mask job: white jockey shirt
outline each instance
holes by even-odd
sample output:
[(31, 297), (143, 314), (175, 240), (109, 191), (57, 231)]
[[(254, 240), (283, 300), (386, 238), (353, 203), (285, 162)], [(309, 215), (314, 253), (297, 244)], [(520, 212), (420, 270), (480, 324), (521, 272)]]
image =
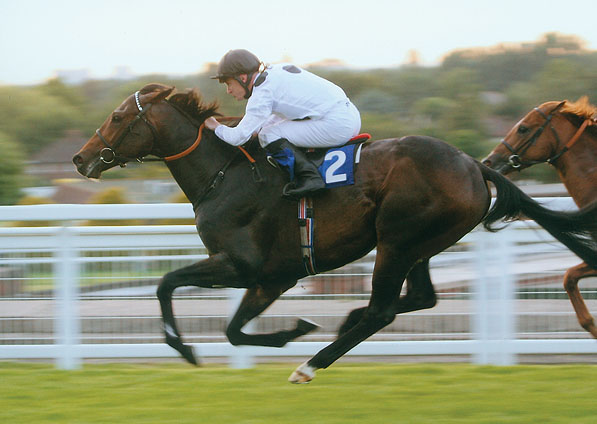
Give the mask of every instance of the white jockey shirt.
[[(298, 120), (308, 118), (315, 120), (320, 119), (338, 103), (349, 101), (343, 90), (331, 82), (312, 73), (293, 65), (287, 64), (276, 64), (268, 67), (256, 79), (252, 94), (247, 103), (245, 115), (236, 127), (218, 126), (215, 131), (218, 137), (228, 143), (235, 146), (241, 145), (250, 139), (253, 133), (258, 132), (266, 121), (274, 114), (288, 120)], [(260, 78), (265, 77), (264, 81), (259, 83)]]

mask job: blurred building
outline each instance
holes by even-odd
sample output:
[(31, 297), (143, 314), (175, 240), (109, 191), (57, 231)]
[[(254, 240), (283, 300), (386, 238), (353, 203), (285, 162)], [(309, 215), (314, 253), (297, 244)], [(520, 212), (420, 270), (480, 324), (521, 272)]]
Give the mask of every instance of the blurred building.
[(87, 141), (87, 139), (79, 130), (70, 130), (65, 133), (65, 136), (57, 141), (46, 146), (31, 156), (29, 161), (26, 164), (26, 174), (30, 175), (38, 180), (50, 182), (57, 179), (74, 178), (84, 178), (76, 172), (72, 162), (72, 157), (74, 153), (80, 150)]
[[(66, 132), (64, 137), (36, 152), (26, 164), (25, 171), (36, 182), (36, 186), (23, 189), (27, 195), (47, 198), (56, 203), (87, 203), (97, 193), (112, 187), (121, 187), (125, 189), (127, 200), (136, 203), (150, 203), (169, 202), (180, 190), (173, 179), (146, 179), (142, 180), (130, 179), (102, 179), (101, 183), (85, 178), (77, 172), (72, 162), (73, 155), (82, 148), (88, 139), (79, 130), (71, 130)], [(129, 167), (144, 166), (132, 162)]]

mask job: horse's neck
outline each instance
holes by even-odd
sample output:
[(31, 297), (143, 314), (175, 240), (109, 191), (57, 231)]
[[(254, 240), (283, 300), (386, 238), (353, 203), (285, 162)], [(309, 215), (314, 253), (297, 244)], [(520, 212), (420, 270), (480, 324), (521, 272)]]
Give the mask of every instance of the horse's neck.
[(597, 199), (597, 137), (590, 133), (585, 133), (576, 143), (555, 162), (555, 166), (563, 183), (576, 204), (581, 207)]
[[(232, 148), (216, 138), (213, 132), (207, 130), (203, 130), (202, 139), (197, 148), (192, 153), (182, 158), (167, 162), (167, 165), (172, 175), (180, 187), (192, 204), (196, 207), (201, 198), (213, 182), (213, 179), (217, 173), (231, 158), (235, 153)], [(194, 142), (194, 138), (185, 142), (186, 148)], [(180, 151), (185, 150), (182, 147)]]

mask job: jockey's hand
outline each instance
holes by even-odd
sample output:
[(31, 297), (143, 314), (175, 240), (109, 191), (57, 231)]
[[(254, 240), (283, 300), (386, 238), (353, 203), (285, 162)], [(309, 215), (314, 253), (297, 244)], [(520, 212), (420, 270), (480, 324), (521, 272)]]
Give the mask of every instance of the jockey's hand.
[(206, 127), (211, 130), (215, 130), (217, 127), (221, 125), (214, 117), (208, 117), (204, 122)]

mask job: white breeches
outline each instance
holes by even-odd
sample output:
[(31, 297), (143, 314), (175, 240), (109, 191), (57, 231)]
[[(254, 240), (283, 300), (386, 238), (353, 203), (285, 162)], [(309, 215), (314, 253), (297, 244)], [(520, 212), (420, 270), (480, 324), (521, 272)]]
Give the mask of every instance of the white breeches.
[(336, 104), (322, 119), (309, 119), (297, 121), (289, 120), (273, 114), (262, 127), (258, 134), (260, 143), (263, 147), (279, 139), (284, 138), (294, 145), (301, 147), (332, 147), (344, 144), (360, 132), (361, 122), (359, 111), (350, 101)]

